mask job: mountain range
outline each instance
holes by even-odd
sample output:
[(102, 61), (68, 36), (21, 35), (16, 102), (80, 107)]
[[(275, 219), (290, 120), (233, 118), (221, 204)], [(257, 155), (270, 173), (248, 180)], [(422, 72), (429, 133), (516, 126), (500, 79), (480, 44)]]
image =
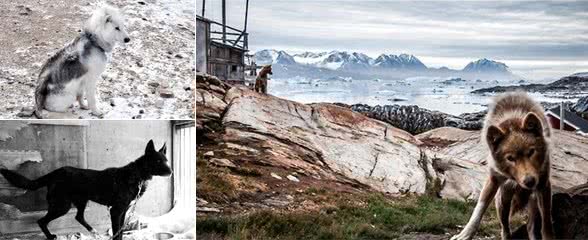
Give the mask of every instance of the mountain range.
[(290, 54), (283, 50), (267, 49), (255, 52), (254, 59), (258, 65), (273, 64), (274, 77), (283, 78), (297, 77), (314, 78), (326, 78), (349, 77), (356, 79), (383, 78), (401, 78), (421, 76), (440, 77), (460, 77), (466, 79), (499, 80), (512, 80), (521, 78), (512, 73), (507, 65), (503, 63), (484, 58), (469, 63), (462, 69), (457, 70), (445, 67), (435, 68), (428, 67), (415, 56), (408, 54), (382, 54), (375, 58), (369, 56), (363, 53), (342, 51), (318, 52), (306, 52), (295, 54)]

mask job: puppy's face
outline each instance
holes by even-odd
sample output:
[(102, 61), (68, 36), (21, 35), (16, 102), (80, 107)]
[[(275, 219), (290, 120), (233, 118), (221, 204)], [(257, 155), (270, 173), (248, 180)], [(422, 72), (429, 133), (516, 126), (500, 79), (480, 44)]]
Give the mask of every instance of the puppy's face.
[(273, 75), (272, 70), (272, 66), (270, 65), (268, 65), (264, 67), (267, 74)]
[(104, 19), (102, 35), (103, 39), (107, 42), (114, 43), (118, 42), (123, 43), (127, 43), (131, 41), (124, 25), (124, 20), (122, 17), (115, 15), (107, 15), (105, 19)]
[(172, 171), (169, 165), (168, 166), (168, 161), (166, 157), (166, 149), (167, 149), (165, 144), (160, 150), (156, 151), (152, 140), (150, 140), (146, 147), (144, 157), (142, 164), (144, 168), (150, 175), (159, 176), (167, 176), (171, 175)]
[(499, 126), (489, 126), (486, 139), (498, 169), (509, 177), (514, 180), (522, 187), (526, 189), (535, 189), (539, 183), (540, 177), (547, 170), (544, 166), (547, 160), (547, 143), (543, 134), (543, 127), (537, 115), (529, 112), (522, 122), (516, 119), (507, 120)]

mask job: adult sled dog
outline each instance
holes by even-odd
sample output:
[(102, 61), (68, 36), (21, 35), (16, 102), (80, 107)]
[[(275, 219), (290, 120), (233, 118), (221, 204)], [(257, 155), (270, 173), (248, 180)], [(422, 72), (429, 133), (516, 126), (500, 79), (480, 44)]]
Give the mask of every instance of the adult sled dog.
[(116, 168), (109, 168), (102, 170), (81, 169), (72, 167), (63, 167), (55, 170), (35, 180), (31, 180), (13, 171), (5, 169), (0, 169), (0, 173), (8, 182), (17, 187), (29, 190), (35, 190), (47, 186), (47, 194), (48, 210), (46, 215), (37, 221), (41, 229), (48, 239), (54, 240), (56, 236), (49, 231), (47, 227), (50, 222), (66, 214), (73, 204), (77, 209), (75, 219), (89, 231), (94, 232), (93, 228), (85, 221), (84, 211), (89, 200), (110, 207), (112, 230), (115, 240), (122, 240), (121, 230), (124, 226), (125, 214), (133, 200), (137, 200), (146, 190), (148, 181), (154, 176), (169, 176), (172, 172), (167, 162), (165, 145), (157, 152), (151, 139), (147, 144), (144, 154), (134, 161), (125, 166)]

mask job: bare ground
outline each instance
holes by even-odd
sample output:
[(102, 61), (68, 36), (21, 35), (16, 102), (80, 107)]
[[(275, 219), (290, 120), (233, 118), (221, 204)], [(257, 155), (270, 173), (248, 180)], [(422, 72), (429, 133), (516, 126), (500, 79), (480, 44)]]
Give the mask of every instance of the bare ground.
[[(107, 68), (98, 84), (99, 106), (105, 114), (104, 118), (128, 119), (132, 118), (165, 119), (186, 119), (193, 118), (194, 86), (193, 52), (195, 47), (194, 16), (193, 2), (189, 0), (136, 1), (113, 0), (109, 3), (122, 8), (127, 20), (126, 26), (132, 40), (125, 46), (118, 46), (113, 52)], [(23, 108), (34, 106), (34, 90), (40, 68), (47, 58), (75, 38), (84, 22), (100, 2), (91, 0), (69, 1), (40, 0), (34, 1), (17, 0), (0, 2), (0, 15), (3, 19), (0, 23), (0, 87), (0, 118), (12, 118), (29, 117), (21, 112)], [(66, 116), (73, 118), (95, 118), (86, 110), (82, 110), (76, 105)], [(162, 97), (166, 91), (173, 93), (173, 97)]]

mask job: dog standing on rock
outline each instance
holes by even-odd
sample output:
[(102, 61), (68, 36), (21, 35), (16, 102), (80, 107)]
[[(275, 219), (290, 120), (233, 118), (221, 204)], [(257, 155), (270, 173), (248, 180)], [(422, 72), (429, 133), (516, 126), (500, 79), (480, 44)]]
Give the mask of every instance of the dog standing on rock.
[[(482, 140), (486, 141), (490, 151), (489, 162), (489, 176), (481, 192), (473, 214), (462, 232), (450, 239), (454, 240), (471, 239), (479, 227), (483, 214), (494, 197), (498, 215), (502, 226), (502, 239), (511, 239), (509, 220), (511, 215), (526, 207), (528, 215), (527, 228), (529, 239), (553, 239), (553, 231), (551, 209), (550, 156), (549, 139), (551, 130), (545, 117), (542, 106), (534, 101), (523, 92), (509, 93), (497, 97), (489, 109), (482, 132)], [(535, 222), (537, 214), (540, 214), (541, 223)]]
[(256, 78), (255, 86), (254, 88), (256, 92), (261, 92), (259, 93), (267, 94), (268, 75), (268, 74), (272, 75), (272, 66), (270, 65), (265, 65), (260, 71), (257, 77)]
[[(98, 109), (96, 95), (97, 82), (105, 68), (108, 60), (108, 56), (112, 51), (117, 42), (129, 43), (130, 39), (124, 27), (124, 20), (119, 10), (110, 6), (103, 6), (93, 12), (92, 16), (86, 22), (80, 35), (50, 58), (43, 66), (39, 75), (35, 93), (35, 115), (39, 118), (43, 118), (42, 109), (54, 112), (64, 112), (77, 101), (82, 109), (90, 109), (92, 114), (96, 116), (102, 116), (102, 112)], [(84, 96), (87, 96), (88, 106), (84, 101)]]

